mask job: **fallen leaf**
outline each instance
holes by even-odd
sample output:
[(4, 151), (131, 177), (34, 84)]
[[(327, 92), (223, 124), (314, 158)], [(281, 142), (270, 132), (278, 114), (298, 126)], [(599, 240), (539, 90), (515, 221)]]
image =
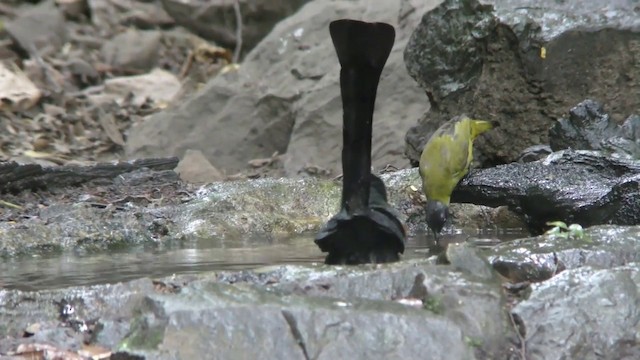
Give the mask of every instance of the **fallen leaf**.
[(96, 345), (89, 345), (85, 344), (78, 352), (78, 355), (96, 360), (106, 359), (110, 358), (112, 353), (109, 349)]
[(101, 111), (99, 115), (99, 122), (101, 126), (105, 131), (110, 140), (114, 143), (120, 146), (124, 146), (125, 144), (123, 137), (115, 121), (113, 114), (106, 114)]
[(24, 111), (34, 106), (39, 100), (41, 96), (41, 92), (31, 80), (21, 71), (16, 67), (15, 71), (10, 70), (0, 62), (0, 110), (19, 111)]
[(23, 153), (23, 154), (28, 157), (36, 159), (41, 159), (50, 161), (59, 165), (63, 165), (63, 164), (67, 163), (67, 159), (62, 158), (64, 157), (57, 156), (53, 154), (28, 150)]

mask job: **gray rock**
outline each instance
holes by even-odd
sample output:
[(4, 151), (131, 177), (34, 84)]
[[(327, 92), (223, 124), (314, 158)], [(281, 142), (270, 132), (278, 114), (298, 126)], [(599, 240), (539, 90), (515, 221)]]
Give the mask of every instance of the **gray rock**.
[(525, 163), (545, 159), (549, 154), (553, 153), (549, 145), (533, 145), (523, 150), (517, 161), (523, 163)]
[(578, 223), (584, 226), (603, 224), (633, 225), (640, 223), (640, 204), (637, 200), (640, 195), (640, 162), (626, 159), (618, 159), (606, 156), (598, 152), (582, 150), (576, 151), (565, 150), (551, 154), (545, 160), (527, 163), (514, 163), (481, 170), (472, 170), (466, 178), (461, 181), (452, 194), (452, 202), (468, 202), (490, 206), (508, 205), (511, 209), (525, 215), (532, 231), (541, 232), (546, 222), (559, 220), (569, 223)]
[[(420, 358), (428, 348), (430, 359), (503, 357), (508, 352), (510, 332), (499, 284), (483, 280), (470, 274), (456, 271), (446, 266), (435, 266), (425, 260), (374, 267), (283, 266), (271, 271), (175, 277), (152, 283), (148, 278), (121, 284), (27, 293), (18, 291), (0, 290), (0, 329), (9, 336), (0, 339), (0, 352), (5, 353), (22, 343), (54, 341), (62, 349), (77, 349), (83, 341), (82, 332), (60, 326), (74, 322), (97, 324), (92, 335), (93, 342), (116, 351), (121, 350), (154, 358), (196, 358), (205, 354), (213, 358), (321, 359), (342, 358), (366, 359), (387, 358)], [(392, 301), (389, 290), (395, 287), (406, 295), (413, 284), (427, 288), (427, 308), (405, 305)], [(321, 283), (328, 293), (302, 293), (296, 290), (295, 284), (305, 287)], [(41, 324), (32, 338), (21, 338), (22, 331), (33, 322)], [(60, 316), (60, 308), (55, 303), (66, 304), (75, 312), (66, 318)], [(246, 281), (238, 281), (238, 275), (245, 277)], [(365, 289), (363, 297), (356, 289)], [(234, 285), (227, 284), (229, 279), (234, 279)]]
[(618, 136), (603, 140), (601, 145), (605, 151), (613, 156), (618, 156), (636, 159), (640, 159), (640, 115), (630, 115), (621, 126)]
[(550, 130), (549, 135), (549, 143), (553, 151), (563, 150), (569, 148), (577, 150), (602, 150), (600, 144), (602, 140), (618, 135), (619, 128), (605, 111), (602, 105), (592, 100), (585, 100), (570, 110), (569, 116), (558, 120)]
[(592, 100), (586, 100), (571, 109), (568, 117), (560, 119), (550, 130), (549, 137), (551, 148), (556, 151), (568, 148), (590, 150), (601, 150), (613, 156), (624, 156), (630, 158), (640, 158), (640, 116), (634, 115), (627, 118), (622, 125), (617, 125), (604, 109), (602, 105)]
[(522, 321), (526, 330), (526, 358), (532, 360), (543, 359), (547, 360), (574, 359), (619, 359), (630, 360), (640, 358), (640, 346), (637, 341), (637, 325), (640, 321), (639, 300), (640, 274), (637, 263), (603, 270), (593, 269), (589, 267), (565, 271), (552, 279), (543, 283), (533, 285), (533, 290), (528, 299), (518, 304), (513, 311)]
[[(237, 41), (236, 36), (237, 32), (236, 15), (233, 1), (217, 0), (205, 2), (188, 2), (177, 0), (162, 0), (163, 7), (178, 24), (209, 40), (213, 41), (222, 46), (235, 48)], [(261, 0), (255, 1), (239, 0), (239, 9), (242, 20), (242, 46), (245, 53), (249, 51), (272, 30), (273, 26), (278, 22), (294, 13), (309, 0)]]
[(29, 9), (22, 13), (15, 19), (6, 23), (5, 28), (8, 33), (22, 50), (30, 54), (33, 50), (44, 51), (47, 53), (55, 52), (61, 48), (67, 40), (68, 34), (63, 13), (55, 5), (54, 0), (48, 0)]
[(584, 230), (584, 236), (578, 237), (574, 236), (564, 237), (551, 235), (522, 239), (501, 244), (492, 249), (490, 259), (493, 266), (500, 274), (514, 282), (530, 281), (535, 282), (543, 281), (566, 269), (574, 269), (587, 266), (606, 269), (624, 265), (634, 262), (640, 262), (640, 227), (636, 226), (625, 227), (615, 226), (596, 226)]
[(532, 145), (548, 143), (548, 128), (571, 107), (586, 98), (598, 100), (610, 108), (613, 120), (618, 123), (640, 106), (640, 87), (635, 79), (640, 78), (640, 70), (631, 59), (640, 57), (640, 47), (633, 46), (640, 38), (640, 21), (635, 0), (608, 1), (604, 0), (557, 1), (553, 0), (446, 0), (437, 8), (425, 14), (404, 51), (409, 74), (427, 91), (432, 107), (407, 134), (406, 154), (415, 164), (428, 137), (441, 124), (452, 117), (464, 113), (477, 118), (500, 121), (502, 127), (483, 136), (476, 142), (477, 160), (486, 165), (516, 161), (522, 150)]
[(162, 36), (159, 31), (149, 30), (143, 31), (132, 29), (126, 31), (115, 36), (108, 41), (104, 43), (101, 52), (103, 59), (117, 71), (128, 70), (126, 71), (137, 70), (146, 72), (152, 69), (156, 64)]
[(133, 158), (145, 157), (151, 154), (183, 154), (186, 149), (201, 150), (215, 168), (232, 173), (245, 169), (247, 162), (252, 159), (269, 157), (275, 152), (286, 153), (285, 170), (288, 175), (297, 176), (311, 165), (330, 170), (337, 175), (340, 171), (342, 112), (338, 80), (339, 66), (328, 32), (328, 22), (343, 17), (354, 17), (388, 22), (397, 27), (396, 42), (381, 78), (377, 100), (377, 110), (374, 116), (373, 165), (378, 168), (390, 164), (400, 168), (407, 164), (402, 154), (404, 135), (410, 123), (428, 107), (423, 93), (408, 76), (402, 62), (402, 50), (419, 15), (425, 8), (435, 5), (435, 0), (421, 3), (419, 8), (413, 8), (410, 3), (399, 0), (381, 2), (370, 0), (352, 1), (316, 1), (308, 3), (295, 14), (276, 25), (273, 30), (246, 58), (238, 71), (213, 78), (202, 91), (173, 108), (152, 116), (150, 120), (131, 130), (126, 147), (126, 155)]

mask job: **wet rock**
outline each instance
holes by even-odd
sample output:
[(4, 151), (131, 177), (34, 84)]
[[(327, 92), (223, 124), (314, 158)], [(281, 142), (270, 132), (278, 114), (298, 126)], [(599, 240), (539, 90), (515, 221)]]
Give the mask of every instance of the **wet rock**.
[[(103, 175), (93, 183), (80, 182), (88, 188), (95, 186), (114, 188), (126, 192), (115, 196), (115, 205), (104, 208), (98, 205), (108, 200), (94, 200), (94, 196), (78, 191), (72, 192), (66, 200), (29, 210), (29, 227), (5, 221), (0, 222), (0, 257), (29, 253), (33, 255), (66, 249), (82, 251), (107, 249), (111, 247), (146, 243), (161, 244), (208, 238), (218, 240), (257, 237), (263, 242), (278, 234), (293, 235), (317, 231), (339, 208), (341, 186), (338, 182), (313, 179), (266, 179), (209, 184), (194, 193), (177, 182), (177, 174), (169, 170), (134, 173), (122, 172), (114, 173), (112, 179)], [(425, 231), (424, 204), (415, 198), (414, 188), (419, 182), (419, 176), (414, 168), (380, 176), (387, 186), (390, 205), (399, 210), (411, 233)], [(504, 213), (504, 210), (479, 209), (469, 204), (453, 204), (452, 211), (456, 213), (455, 226), (471, 226), (473, 231), (488, 226), (487, 215)], [(159, 203), (144, 194), (153, 193), (167, 186), (181, 190), (173, 195), (161, 198)], [(58, 176), (55, 184), (48, 182), (53, 191), (64, 191), (64, 176)], [(23, 179), (19, 184), (41, 187), (42, 175), (28, 182)], [(40, 173), (36, 165), (29, 165), (20, 174)], [(171, 225), (158, 228), (157, 224), (165, 223), (170, 218)], [(4, 183), (6, 190), (11, 191), (12, 187)], [(512, 216), (499, 215), (508, 218)]]
[(286, 174), (293, 176), (304, 174), (308, 168), (314, 166), (339, 174), (342, 139), (342, 110), (339, 89), (339, 66), (328, 32), (329, 21), (359, 13), (361, 17), (386, 21), (396, 26), (396, 42), (381, 78), (376, 104), (377, 110), (374, 121), (373, 166), (380, 167), (391, 164), (399, 168), (406, 166), (406, 160), (402, 154), (404, 134), (415, 117), (422, 113), (427, 105), (423, 92), (408, 78), (402, 59), (402, 50), (414, 25), (423, 9), (434, 5), (435, 1), (422, 2), (419, 8), (402, 8), (400, 0), (380, 2), (371, 0), (358, 1), (310, 2), (293, 15), (280, 23), (247, 57), (237, 72), (231, 72), (210, 80), (203, 90), (174, 108), (153, 116), (150, 122), (131, 130), (126, 149), (127, 156), (137, 158), (157, 154), (181, 154), (187, 149), (199, 149), (216, 168), (232, 173), (243, 170), (249, 160), (269, 157), (276, 151), (287, 156), (284, 165)]
[(1, 63), (0, 64), (0, 110), (17, 111), (23, 111), (29, 109), (37, 103), (43, 93), (22, 73), (16, 73), (10, 70)]
[(517, 161), (518, 162), (525, 163), (544, 159), (553, 152), (549, 145), (533, 145), (523, 150)]
[(545, 222), (559, 220), (569, 223), (578, 223), (584, 226), (603, 224), (633, 225), (640, 223), (640, 204), (637, 200), (640, 195), (640, 162), (632, 160), (611, 158), (599, 152), (582, 150), (576, 151), (564, 150), (552, 154), (544, 160), (527, 163), (514, 163), (481, 170), (472, 170), (468, 176), (462, 180), (452, 195), (452, 202), (468, 202), (490, 206), (508, 205), (511, 209), (525, 216), (532, 231), (539, 233), (545, 226)]
[(603, 150), (608, 153), (619, 153), (634, 158), (640, 158), (640, 117), (636, 115), (629, 117), (621, 126), (617, 125), (605, 110), (602, 105), (592, 100), (585, 100), (570, 110), (568, 117), (560, 119), (550, 130), (549, 139), (552, 150), (556, 151), (568, 148), (590, 150)]
[[(72, 321), (96, 323), (92, 343), (112, 349), (155, 358), (196, 358), (214, 350), (213, 344), (235, 344), (215, 348), (216, 356), (223, 358), (342, 358), (367, 359), (380, 357), (419, 358), (427, 345), (432, 358), (503, 358), (509, 347), (508, 339), (510, 332), (499, 284), (480, 280), (472, 275), (422, 261), (371, 267), (282, 266), (272, 271), (243, 272), (248, 279), (259, 279), (226, 284), (223, 277), (238, 278), (231, 273), (218, 277), (211, 273), (195, 276), (180, 276), (153, 282), (143, 279), (121, 284), (55, 290), (36, 293), (0, 290), (0, 326), (8, 336), (0, 340), (0, 353), (36, 340), (19, 337), (30, 324), (39, 322), (39, 341), (53, 340), (61, 349), (77, 349), (82, 340), (81, 332), (59, 326)], [(396, 302), (388, 295), (397, 290), (407, 296), (416, 285), (427, 289), (428, 305), (415, 307)], [(320, 284), (329, 291), (304, 294), (295, 290), (294, 284), (300, 284), (305, 288)], [(69, 316), (61, 317), (60, 306), (73, 310)], [(479, 331), (488, 325), (492, 331)]]
[(138, 30), (130, 29), (115, 36), (104, 44), (101, 51), (103, 59), (117, 71), (127, 71), (138, 70), (144, 72), (151, 70), (156, 65), (161, 39), (161, 33), (157, 31), (151, 30), (140, 31)]
[(485, 135), (476, 142), (477, 159), (484, 166), (515, 161), (523, 150), (531, 145), (548, 143), (548, 128), (571, 107), (586, 98), (596, 99), (610, 107), (612, 120), (617, 124), (640, 107), (640, 70), (632, 60), (640, 55), (637, 8), (635, 0), (624, 0), (613, 3), (605, 0), (590, 1), (522, 0), (497, 1), (489, 0), (445, 0), (436, 9), (425, 14), (406, 47), (405, 58), (409, 73), (428, 94), (432, 110), (418, 120), (418, 124), (407, 132), (406, 154), (412, 162), (417, 163), (422, 147), (432, 132), (449, 118), (464, 113), (477, 118), (500, 121), (500, 128)]
[(467, 243), (466, 243), (448, 245), (445, 251), (445, 257), (447, 262), (454, 268), (485, 280), (494, 280), (495, 276), (486, 259), (478, 253), (478, 249)]
[[(109, 336), (98, 336), (100, 343), (108, 347), (118, 346), (116, 336), (124, 337), (129, 328), (129, 324), (120, 320), (133, 317), (135, 309), (144, 299), (147, 294), (153, 293), (154, 289), (153, 283), (147, 279), (141, 279), (119, 284), (88, 287), (70, 288), (61, 290), (37, 292), (29, 292), (0, 290), (0, 331), (10, 337), (4, 341), (0, 340), (0, 353), (5, 354), (10, 350), (8, 346), (14, 347), (17, 342), (28, 343), (41, 341), (46, 342), (51, 341), (58, 346), (70, 348), (76, 348), (83, 340), (83, 331), (76, 331), (69, 329), (68, 333), (62, 325), (99, 319), (103, 321), (104, 333), (108, 332)], [(39, 331), (35, 334), (36, 338), (29, 338), (11, 341), (12, 337), (19, 338), (28, 324), (39, 323)], [(68, 303), (73, 311), (72, 317), (62, 317), (62, 306)], [(30, 300), (24, 301), (27, 294)]]
[[(458, 268), (451, 266), (436, 266), (427, 261), (404, 262), (382, 266), (366, 266), (362, 268), (345, 267), (319, 272), (309, 268), (300, 268), (295, 271), (281, 272), (284, 267), (277, 271), (260, 273), (264, 278), (276, 283), (270, 287), (282, 291), (311, 296), (318, 296), (342, 299), (347, 302), (360, 298), (375, 300), (391, 300), (400, 301), (407, 298), (420, 300), (424, 308), (437, 315), (441, 315), (450, 319), (462, 328), (467, 342), (471, 339), (478, 344), (476, 351), (490, 357), (504, 351), (509, 332), (504, 327), (507, 321), (503, 308), (503, 299), (499, 285), (495, 280), (487, 263), (479, 257), (473, 249), (467, 249), (468, 258), (475, 258), (479, 260), (473, 270), (479, 270), (479, 274), (468, 271), (469, 268)], [(482, 329), (489, 324), (494, 327), (490, 330)]]
[(242, 20), (242, 48), (247, 52), (254, 48), (258, 42), (268, 34), (276, 23), (293, 14), (309, 0), (242, 0), (238, 1), (240, 13), (236, 14), (233, 1), (218, 0), (205, 2), (195, 2), (175, 0), (162, 0), (162, 5), (169, 15), (180, 25), (209, 40), (226, 47), (235, 48), (237, 41), (236, 37), (237, 31), (236, 17), (240, 16)]
[(22, 13), (15, 19), (6, 23), (5, 29), (10, 36), (25, 54), (30, 54), (35, 50), (42, 52), (51, 53), (60, 49), (67, 40), (68, 34), (63, 13), (55, 6), (54, 0), (48, 0), (28, 9)]
[(608, 139), (604, 139), (602, 143), (603, 150), (613, 156), (619, 156), (636, 159), (640, 159), (640, 115), (632, 115), (624, 121), (621, 127), (619, 135)]
[(555, 151), (570, 148), (578, 150), (601, 150), (600, 144), (601, 140), (617, 135), (619, 131), (616, 125), (605, 111), (602, 105), (592, 100), (585, 100), (570, 110), (568, 118), (563, 118), (557, 121), (555, 125), (550, 129), (549, 138), (549, 142), (552, 150)]
[(501, 244), (491, 250), (490, 260), (494, 268), (502, 275), (514, 282), (530, 281), (535, 282), (546, 280), (566, 269), (573, 269), (584, 267), (607, 269), (640, 261), (640, 227), (636, 226), (625, 227), (617, 226), (597, 226), (586, 229), (583, 236), (570, 236), (566, 237), (550, 235), (523, 239)]
[(534, 360), (541, 359), (634, 359), (640, 357), (640, 346), (637, 342), (637, 325), (640, 320), (638, 309), (640, 274), (636, 263), (609, 269), (595, 269), (588, 267), (566, 271), (546, 282), (534, 285), (530, 296), (512, 310), (522, 321), (526, 330), (526, 358)]

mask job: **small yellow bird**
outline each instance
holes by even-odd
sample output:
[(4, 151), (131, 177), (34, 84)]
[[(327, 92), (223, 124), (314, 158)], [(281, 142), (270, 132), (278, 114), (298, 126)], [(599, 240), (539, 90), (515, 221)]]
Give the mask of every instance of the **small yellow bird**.
[(427, 198), (426, 213), (427, 224), (437, 238), (449, 217), (449, 206), (451, 194), (458, 183), (468, 172), (473, 158), (473, 141), (481, 134), (499, 125), (497, 122), (471, 119), (463, 115), (454, 118), (445, 123), (437, 129), (427, 142), (422, 152), (419, 164), (419, 172), (422, 179), (423, 190)]

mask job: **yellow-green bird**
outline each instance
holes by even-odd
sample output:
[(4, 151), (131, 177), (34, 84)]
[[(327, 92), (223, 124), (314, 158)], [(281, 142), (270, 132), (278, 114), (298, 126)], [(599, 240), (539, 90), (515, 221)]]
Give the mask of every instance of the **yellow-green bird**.
[(441, 231), (449, 217), (449, 206), (451, 194), (458, 183), (468, 172), (473, 158), (473, 141), (481, 134), (499, 125), (497, 122), (471, 119), (463, 115), (454, 118), (445, 123), (436, 130), (425, 145), (419, 163), (419, 172), (422, 179), (422, 187), (427, 199), (426, 212), (427, 223), (436, 238)]

